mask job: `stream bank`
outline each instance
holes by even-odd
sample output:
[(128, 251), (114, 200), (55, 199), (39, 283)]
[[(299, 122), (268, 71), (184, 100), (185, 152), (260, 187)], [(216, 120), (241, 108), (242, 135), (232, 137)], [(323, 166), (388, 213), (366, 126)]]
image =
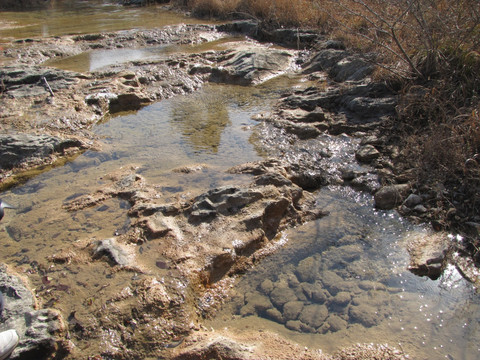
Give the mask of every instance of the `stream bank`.
[[(97, 166), (103, 161), (87, 149), (112, 146), (104, 136), (96, 135), (94, 128), (108, 116), (121, 115), (160, 100), (191, 93), (205, 87), (206, 82), (231, 82), (251, 86), (285, 73), (300, 72), (300, 83), (295, 90), (283, 89), (272, 110), (255, 115), (258, 126), (244, 125), (245, 129), (254, 128), (253, 137), (259, 153), (270, 159), (244, 163), (219, 170), (221, 181), (194, 189), (179, 189), (178, 180), (213, 176), (208, 164), (195, 163), (169, 169), (174, 176), (164, 184), (151, 183), (143, 175), (143, 164), (122, 164), (122, 169), (98, 175), (95, 183), (61, 199), (61, 210), (56, 209), (55, 216), (61, 219), (68, 214), (78, 221), (85, 216), (87, 226), (68, 235), (76, 241), (54, 246), (46, 260), (18, 262), (18, 253), (9, 258), (30, 275), (42, 308), (61, 307), (70, 342), (64, 342), (64, 333), (51, 333), (57, 344), (46, 356), (57, 351), (57, 358), (70, 351), (72, 358), (82, 355), (125, 358), (159, 356), (174, 358), (200, 358), (205, 350), (224, 358), (248, 358), (245, 350), (256, 356), (260, 345), (229, 351), (232, 343), (225, 334), (220, 343), (202, 327), (202, 319), (214, 313), (229, 295), (238, 274), (244, 273), (283, 246), (282, 230), (328, 215), (316, 203), (314, 192), (328, 185), (346, 185), (371, 193), (380, 189), (379, 172), (389, 174), (393, 168), (388, 158), (399, 150), (382, 143), (381, 127), (393, 112), (396, 98), (386, 87), (369, 82), (370, 65), (346, 52), (339, 43), (324, 41), (314, 56), (304, 52), (266, 46), (247, 38), (223, 40), (231, 36), (210, 25), (180, 25), (161, 29), (62, 37), (30, 42), (29, 46), (8, 50), (5, 54), (16, 59), (3, 72), (5, 110), (2, 125), (8, 134), (26, 130), (70, 139), (71, 146), (56, 147), (47, 142), (47, 150), (32, 153), (51, 163), (56, 156), (85, 151), (89, 156), (71, 164), (78, 174), (84, 167)], [(66, 55), (79, 55), (87, 50), (111, 58), (113, 63), (83, 73), (37, 66), (53, 53), (59, 58), (58, 66)], [(422, 203), (408, 196), (410, 189), (404, 185), (375, 200), (389, 207), (403, 203), (413, 211)], [(98, 225), (87, 219), (96, 213), (114, 217), (115, 227), (87, 236)], [(29, 233), (14, 222), (7, 225), (7, 238), (20, 243)], [(119, 43), (124, 48), (150, 48), (150, 58), (131, 59), (132, 53), (118, 51)], [(403, 354), (388, 347), (365, 347), (354, 351), (389, 353), (400, 358)], [(93, 267), (106, 279), (77, 279), (89, 267)], [(6, 176), (20, 168), (39, 164), (16, 159)], [(423, 264), (444, 267), (442, 249), (440, 262), (431, 262), (432, 256), (426, 255)], [(207, 343), (192, 350), (190, 346), (203, 337)], [(318, 352), (305, 352), (305, 358), (322, 358)], [(297, 351), (295, 345), (285, 342), (285, 351)], [(55, 96), (39, 81), (44, 76)], [(110, 210), (117, 207), (125, 210), (119, 215)], [(231, 26), (243, 28), (249, 24), (243, 22)], [(119, 54), (125, 55), (125, 61), (117, 62)], [(79, 293), (83, 304), (74, 303)], [(155, 257), (144, 257), (144, 253), (155, 253)], [(98, 341), (89, 350), (84, 346)], [(38, 55), (44, 45), (46, 55)], [(201, 126), (198, 131), (208, 134)], [(17, 141), (10, 135), (10, 143)], [(38, 223), (33, 228), (42, 229)]]

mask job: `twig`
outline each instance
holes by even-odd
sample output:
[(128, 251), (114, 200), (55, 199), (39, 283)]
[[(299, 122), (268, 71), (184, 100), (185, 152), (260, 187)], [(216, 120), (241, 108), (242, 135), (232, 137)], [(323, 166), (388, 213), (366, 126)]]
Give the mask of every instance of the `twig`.
[(42, 77), (42, 80), (47, 90), (48, 90), (52, 97), (54, 97), (54, 94), (49, 84), (48, 83), (46, 78), (44, 77)]

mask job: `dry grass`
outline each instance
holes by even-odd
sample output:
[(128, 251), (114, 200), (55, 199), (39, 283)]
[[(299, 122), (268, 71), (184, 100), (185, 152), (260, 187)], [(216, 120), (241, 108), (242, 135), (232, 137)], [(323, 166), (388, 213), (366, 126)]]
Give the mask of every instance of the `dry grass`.
[(186, 7), (198, 16), (205, 16), (226, 18), (231, 17), (242, 17), (255, 18), (275, 27), (288, 26), (299, 27), (321, 27), (326, 21), (327, 15), (319, 5), (318, 3), (312, 0), (172, 0), (178, 5)]

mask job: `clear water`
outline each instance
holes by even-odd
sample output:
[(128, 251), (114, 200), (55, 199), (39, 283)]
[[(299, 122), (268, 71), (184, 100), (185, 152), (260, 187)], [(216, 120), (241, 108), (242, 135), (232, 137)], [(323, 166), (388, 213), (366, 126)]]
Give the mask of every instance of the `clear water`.
[[(478, 341), (480, 333), (480, 302), (473, 286), (464, 280), (453, 266), (448, 268), (442, 277), (436, 281), (415, 276), (407, 270), (409, 259), (404, 247), (409, 237), (426, 235), (426, 231), (408, 224), (392, 212), (374, 211), (371, 197), (343, 188), (324, 188), (317, 193), (318, 206), (331, 212), (329, 216), (286, 232), (282, 239), (287, 243), (280, 251), (264, 261), (239, 281), (232, 299), (211, 323), (214, 328), (264, 329), (277, 332), (305, 346), (331, 353), (356, 343), (385, 343), (405, 351), (414, 359), (478, 359), (480, 352)], [(279, 304), (277, 288), (285, 294), (293, 292), (295, 296), (288, 299), (290, 303)], [(325, 311), (317, 329), (312, 314), (312, 308)], [(285, 322), (290, 318), (311, 326), (298, 330)], [(255, 305), (266, 301), (271, 301), (270, 311), (265, 311), (265, 305), (253, 309)], [(279, 320), (274, 313), (283, 315), (284, 319)]]

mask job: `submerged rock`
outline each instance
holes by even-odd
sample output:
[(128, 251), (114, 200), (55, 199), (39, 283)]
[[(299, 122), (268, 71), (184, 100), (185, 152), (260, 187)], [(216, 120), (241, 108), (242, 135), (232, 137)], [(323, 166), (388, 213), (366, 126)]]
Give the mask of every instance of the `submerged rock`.
[(117, 243), (117, 241), (113, 238), (109, 238), (111, 239), (107, 239), (95, 242), (94, 253), (94, 257), (100, 257), (106, 255), (115, 265), (126, 266), (132, 264), (132, 254), (123, 246)]

